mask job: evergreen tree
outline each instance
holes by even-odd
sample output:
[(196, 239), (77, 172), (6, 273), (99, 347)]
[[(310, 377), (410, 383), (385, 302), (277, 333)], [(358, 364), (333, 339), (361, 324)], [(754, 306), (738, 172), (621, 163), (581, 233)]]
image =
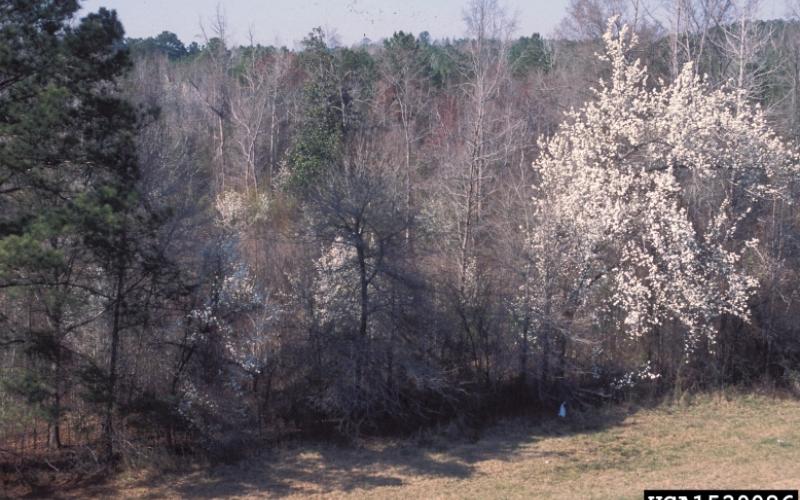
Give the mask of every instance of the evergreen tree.
[[(79, 354), (98, 376), (104, 423), (105, 456), (111, 458), (121, 332), (140, 323), (153, 289), (153, 280), (163, 259), (153, 247), (159, 220), (144, 205), (142, 196), (137, 191), (139, 176), (135, 139), (139, 122), (138, 112), (120, 97), (115, 81), (130, 65), (121, 25), (113, 11), (102, 9), (71, 25), (79, 6), (77, 1), (9, 1), (0, 2), (0, 175), (0, 286), (8, 298), (26, 299), (32, 314), (6, 317), (7, 345), (23, 344), (31, 360), (16, 389), (25, 391), (28, 400), (39, 404), (51, 420), (52, 444), (59, 445), (58, 422), (62, 413), (60, 380), (64, 379), (62, 361), (73, 348), (67, 345), (68, 337), (91, 325), (108, 334), (100, 336), (102, 344)], [(80, 303), (99, 304), (97, 314), (76, 314)], [(92, 359), (88, 352), (108, 352), (105, 360)]]
[(305, 108), (301, 125), (289, 158), (293, 185), (306, 186), (331, 167), (345, 168), (347, 144), (363, 124), (364, 108), (368, 103), (375, 77), (374, 61), (365, 50), (336, 49), (328, 46), (323, 30), (317, 28), (303, 41), (304, 51), (301, 55), (301, 64), (309, 76), (304, 91)]

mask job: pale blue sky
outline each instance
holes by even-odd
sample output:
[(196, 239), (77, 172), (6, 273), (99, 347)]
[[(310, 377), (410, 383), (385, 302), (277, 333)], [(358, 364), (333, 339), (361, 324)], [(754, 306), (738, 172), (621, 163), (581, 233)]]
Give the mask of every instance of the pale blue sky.
[[(336, 29), (343, 43), (350, 44), (361, 40), (364, 35), (376, 41), (398, 30), (410, 31), (416, 34), (427, 29), (434, 38), (459, 36), (463, 34), (462, 10), (467, 0), (84, 0), (84, 11), (93, 11), (102, 6), (116, 10), (125, 26), (127, 35), (133, 37), (151, 36), (166, 30), (175, 32), (184, 42), (201, 41), (200, 21), (208, 25), (214, 17), (218, 4), (225, 13), (233, 41), (241, 43), (246, 42), (251, 28), (260, 43), (279, 43), (292, 47), (315, 26)], [(510, 12), (518, 12), (518, 35), (539, 32), (548, 35), (562, 18), (568, 0), (507, 0), (503, 3)]]
[[(102, 6), (116, 10), (123, 22), (128, 36), (143, 37), (155, 35), (165, 30), (173, 31), (186, 43), (203, 40), (200, 27), (202, 22), (207, 28), (214, 18), (218, 7), (224, 12), (228, 22), (229, 36), (234, 43), (247, 43), (251, 29), (257, 42), (294, 47), (313, 27), (321, 26), (327, 30), (335, 29), (343, 43), (348, 45), (360, 41), (364, 36), (375, 41), (391, 35), (395, 31), (402, 30), (416, 34), (426, 30), (435, 38), (461, 36), (464, 30), (462, 11), (468, 0), (83, 0), (83, 12), (93, 11)], [(528, 35), (534, 32), (550, 35), (564, 15), (568, 0), (500, 0), (510, 13), (516, 13), (518, 27), (516, 35)], [(785, 0), (762, 0), (761, 16), (767, 18), (780, 17), (785, 11)]]

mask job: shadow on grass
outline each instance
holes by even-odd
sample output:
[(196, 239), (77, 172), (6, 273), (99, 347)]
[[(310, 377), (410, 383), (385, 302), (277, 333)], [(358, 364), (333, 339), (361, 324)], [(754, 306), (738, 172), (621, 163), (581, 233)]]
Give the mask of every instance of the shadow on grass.
[(487, 428), (477, 440), (449, 439), (443, 434), (430, 435), (422, 446), (417, 440), (409, 439), (399, 441), (367, 440), (359, 446), (337, 446), (329, 443), (297, 441), (235, 465), (217, 466), (182, 476), (174, 483), (169, 476), (147, 477), (134, 486), (152, 491), (152, 498), (168, 495), (195, 498), (213, 498), (242, 495), (275, 496), (320, 494), (360, 490), (367, 493), (374, 488), (400, 486), (424, 478), (468, 479), (476, 473), (476, 464), (487, 460), (514, 461), (519, 459), (565, 457), (568, 453), (539, 450), (535, 444), (543, 438), (600, 432), (614, 426), (631, 425), (622, 421), (634, 411), (623, 407), (613, 407), (572, 416), (566, 420), (537, 416), (516, 417), (502, 420)]

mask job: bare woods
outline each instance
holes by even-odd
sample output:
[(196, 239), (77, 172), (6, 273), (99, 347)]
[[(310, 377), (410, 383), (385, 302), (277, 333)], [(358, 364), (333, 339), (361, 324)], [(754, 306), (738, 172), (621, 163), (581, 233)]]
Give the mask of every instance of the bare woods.
[(77, 1), (2, 1), (0, 15), (0, 455), (11, 461), (69, 450), (75, 460), (134, 460), (159, 450), (229, 457), (285, 432), (315, 432), (330, 436), (412, 431), (442, 423), (470, 433), (490, 416), (528, 406), (553, 411), (564, 401), (576, 407), (616, 399), (758, 383), (800, 390), (800, 341), (798, 335), (798, 159), (795, 140), (800, 130), (800, 24), (792, 18), (758, 22), (754, 3), (685, 0), (663, 3), (573, 0), (553, 38), (516, 34), (513, 18), (494, 0), (471, 0), (464, 8), (464, 37), (448, 41), (403, 32), (347, 48), (321, 29), (313, 29), (297, 49), (230, 43), (223, 15), (207, 28), (205, 42), (186, 46), (171, 32), (147, 39), (126, 39), (115, 13), (103, 9), (77, 21)]

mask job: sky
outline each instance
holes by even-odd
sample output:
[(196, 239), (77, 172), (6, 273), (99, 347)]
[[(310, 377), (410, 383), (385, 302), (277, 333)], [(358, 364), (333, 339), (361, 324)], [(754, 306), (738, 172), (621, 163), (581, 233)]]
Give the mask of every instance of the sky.
[[(464, 34), (462, 11), (468, 0), (83, 0), (83, 13), (97, 10), (101, 6), (116, 10), (126, 29), (127, 36), (140, 38), (156, 35), (165, 30), (175, 32), (184, 43), (203, 42), (201, 24), (212, 37), (210, 27), (219, 9), (227, 20), (229, 40), (235, 44), (248, 43), (251, 32), (256, 43), (279, 45), (295, 48), (313, 27), (321, 26), (330, 34), (334, 29), (343, 44), (350, 45), (359, 42), (365, 37), (375, 42), (400, 30), (417, 34), (427, 30), (433, 38), (458, 37)], [(535, 32), (550, 36), (564, 15), (569, 0), (500, 0), (509, 13), (515, 15), (518, 27), (516, 35), (529, 35)], [(761, 0), (761, 18), (779, 18), (785, 11), (785, 0)]]
[[(224, 12), (230, 37), (234, 43), (247, 43), (251, 30), (258, 43), (283, 45), (292, 48), (314, 27), (321, 26), (328, 31), (335, 29), (342, 43), (349, 45), (361, 41), (365, 36), (374, 41), (390, 36), (393, 32), (402, 30), (416, 34), (426, 30), (435, 38), (462, 36), (464, 31), (462, 12), (467, 0), (84, 0), (83, 13), (96, 11), (100, 6), (116, 10), (126, 29), (127, 37), (151, 37), (165, 30), (175, 32), (184, 43), (203, 41), (201, 23), (208, 28), (215, 17), (218, 6)], [(550, 34), (563, 16), (568, 0), (507, 0), (502, 3), (511, 14), (516, 13), (518, 26), (517, 35), (529, 35), (534, 32)]]

